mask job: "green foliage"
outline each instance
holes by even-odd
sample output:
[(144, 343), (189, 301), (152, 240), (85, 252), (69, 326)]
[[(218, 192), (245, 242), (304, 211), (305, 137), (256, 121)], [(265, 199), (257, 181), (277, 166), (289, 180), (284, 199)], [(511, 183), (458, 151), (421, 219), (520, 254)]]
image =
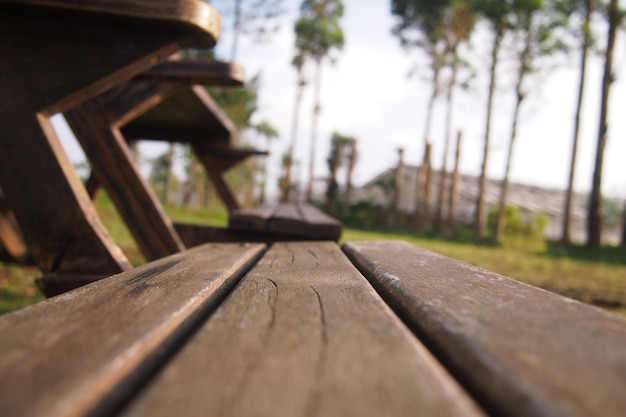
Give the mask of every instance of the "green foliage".
[(299, 69), (308, 58), (320, 63), (325, 58), (334, 50), (341, 50), (345, 44), (344, 34), (339, 22), (344, 13), (344, 8), (343, 3), (339, 0), (304, 0), (301, 5), (300, 10), (301, 14), (299, 19), (295, 22), (296, 45), (297, 54), (294, 60), (294, 65)]
[[(506, 237), (510, 239), (515, 238), (519, 238), (543, 240), (545, 231), (549, 222), (546, 214), (537, 214), (522, 210), (515, 206), (510, 205), (506, 207), (506, 224), (504, 232)], [(498, 213), (497, 210), (491, 210), (488, 219), (490, 229), (495, 231)]]
[(221, 108), (233, 122), (236, 128), (240, 131), (253, 127), (252, 122), (252, 117), (258, 109), (258, 92), (261, 82), (261, 77), (258, 73), (250, 79), (243, 88), (237, 88), (211, 87), (207, 88), (208, 91)]

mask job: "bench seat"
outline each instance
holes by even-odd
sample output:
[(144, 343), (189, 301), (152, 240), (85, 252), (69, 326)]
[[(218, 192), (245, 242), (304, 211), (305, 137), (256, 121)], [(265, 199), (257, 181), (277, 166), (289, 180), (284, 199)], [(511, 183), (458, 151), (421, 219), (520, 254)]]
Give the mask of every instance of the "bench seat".
[(343, 227), (340, 222), (311, 205), (303, 203), (285, 203), (271, 206), (249, 209), (243, 209), (235, 211), (230, 215), (228, 228), (233, 231), (241, 231), (280, 236), (288, 236), (300, 240), (339, 240)]
[(12, 336), (0, 338), (0, 381), (11, 381), (0, 390), (0, 415), (15, 416), (120, 415), (125, 417), (218, 415), (295, 416), (315, 415), (402, 416), (622, 416), (626, 405), (626, 320), (616, 315), (399, 242), (369, 242), (344, 244), (343, 253), (335, 242), (275, 242), (269, 249), (263, 244), (210, 244), (177, 254), (0, 317), (0, 333)]

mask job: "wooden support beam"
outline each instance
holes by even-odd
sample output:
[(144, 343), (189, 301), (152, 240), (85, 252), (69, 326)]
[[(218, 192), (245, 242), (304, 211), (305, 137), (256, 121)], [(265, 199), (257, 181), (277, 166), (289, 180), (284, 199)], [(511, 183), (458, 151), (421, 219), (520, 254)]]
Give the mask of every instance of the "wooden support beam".
[(107, 191), (146, 259), (153, 260), (178, 252), (185, 248), (175, 231), (169, 218), (151, 189), (141, 175), (138, 167), (132, 158), (128, 145), (117, 128), (112, 127), (106, 115), (108, 106), (102, 104), (98, 97), (65, 112), (65, 117), (75, 134), (92, 165), (93, 171), (98, 181)]

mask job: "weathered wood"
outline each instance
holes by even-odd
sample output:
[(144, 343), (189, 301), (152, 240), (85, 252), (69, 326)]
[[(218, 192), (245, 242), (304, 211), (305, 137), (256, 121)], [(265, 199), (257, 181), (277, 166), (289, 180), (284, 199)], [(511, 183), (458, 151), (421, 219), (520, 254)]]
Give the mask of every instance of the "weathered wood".
[[(219, 14), (210, 6), (201, 0), (167, 0), (163, 3), (141, 0), (94, 1), (70, 0), (0, 0), (2, 15), (0, 50), (5, 65), (12, 64), (22, 78), (29, 81), (30, 88), (24, 91), (37, 100), (39, 109), (50, 115), (64, 110), (104, 91), (120, 82), (146, 70), (187, 46), (207, 46), (215, 43), (219, 26)], [(100, 3), (100, 7), (90, 7), (89, 3)], [(161, 9), (152, 13), (150, 9)], [(127, 12), (127, 16), (118, 16)], [(88, 9), (88, 13), (81, 12)]]
[(390, 311), (361, 275), (352, 266), (333, 242), (275, 244), (208, 321), (122, 415), (127, 416), (217, 415), (222, 416), (298, 416), (309, 415), (332, 416), (407, 416), (482, 415), (471, 400), (428, 352)]
[(241, 209), (230, 213), (228, 228), (233, 230), (244, 231), (265, 232), (267, 223), (275, 211), (275, 207), (265, 206), (267, 207), (260, 207), (248, 209)]
[(312, 241), (329, 240), (323, 237), (321, 238), (280, 234), (273, 234), (265, 232), (257, 232), (241, 230), (236, 230), (219, 227), (182, 223), (174, 223), (175, 229), (186, 247), (194, 247), (203, 244), (213, 242), (260, 242), (269, 243), (289, 241)]
[[(66, 156), (48, 119), (37, 117), (35, 110), (21, 89), (19, 79), (12, 79), (9, 73), (0, 70), (0, 91), (7, 92), (9, 96), (16, 93), (16, 100), (0, 100), (0, 131), (5, 132), (0, 138), (0, 182), (36, 264), (44, 272), (61, 271), (88, 273), (92, 271), (112, 274), (131, 267), (123, 253), (114, 243), (100, 221), (83, 186)], [(6, 62), (0, 58), (0, 68)]]
[(176, 25), (184, 24), (188, 30), (194, 30), (198, 32), (198, 38), (194, 46), (199, 47), (211, 47), (216, 44), (221, 28), (221, 19), (216, 10), (206, 3), (196, 0), (161, 0), (157, 2), (149, 0), (1, 0), (0, 3), (15, 4), (33, 9), (41, 7), (81, 13), (85, 12), (125, 19), (141, 19), (141, 21), (150, 20), (154, 23)]
[(171, 59), (152, 68), (141, 75), (142, 78), (172, 79), (178, 81), (183, 81), (190, 84), (230, 87), (238, 87), (244, 85), (245, 79), (243, 69), (240, 65), (230, 62), (226, 62), (204, 59)]
[(318, 209), (308, 204), (299, 204), (298, 207), (301, 213), (303, 221), (306, 223), (307, 229), (306, 235), (311, 238), (324, 238), (324, 239), (337, 241), (341, 236), (343, 228), (342, 223)]
[(461, 263), (411, 246), (402, 242), (365, 242), (346, 244), (343, 249), (384, 298), (466, 387), (493, 415), (510, 416), (623, 416), (626, 405), (626, 320), (610, 313), (472, 266)]
[(262, 253), (264, 245), (227, 244), (203, 246), (100, 281), (19, 311), (0, 316), (0, 333), (12, 336), (0, 338), (0, 380), (4, 381), (0, 394), (0, 416), (83, 416), (95, 411), (96, 415), (111, 415), (120, 402), (135, 391), (142, 380), (156, 369), (189, 332), (215, 308)]
[[(128, 140), (138, 140), (142, 139), (161, 140), (172, 142), (202, 142), (210, 141), (216, 146), (229, 146), (233, 135), (236, 130), (233, 123), (201, 86), (193, 86), (178, 89), (165, 100), (122, 126), (122, 132)], [(143, 83), (160, 84), (154, 80), (147, 80)]]
[(250, 209), (238, 210), (230, 214), (229, 223), (229, 230), (263, 232), (275, 235), (293, 236), (299, 240), (303, 238), (314, 240), (336, 240), (340, 238), (343, 226), (340, 222), (308, 204), (287, 203), (274, 206)]
[(45, 272), (56, 271), (88, 273), (95, 272), (117, 273), (129, 267), (125, 257), (112, 241), (101, 224), (83, 187), (62, 150), (48, 117), (90, 98), (162, 61), (185, 46), (203, 46), (215, 44), (219, 17), (213, 8), (198, 0), (168, 0), (161, 2), (133, 0), (121, 1), (19, 0), (0, 0), (0, 91), (4, 92), (0, 105), (0, 183), (38, 266)]
[(178, 252), (185, 248), (175, 231), (170, 220), (154, 193), (139, 172), (139, 168), (132, 158), (129, 147), (118, 129), (112, 126), (107, 116), (107, 106), (95, 98), (65, 112), (65, 116), (92, 165), (93, 171), (98, 181), (107, 191), (145, 258), (150, 261)]
[(307, 234), (307, 226), (302, 217), (302, 213), (299, 209), (298, 204), (294, 203), (283, 204), (277, 205), (273, 214), (266, 224), (266, 231), (270, 233), (301, 235)]

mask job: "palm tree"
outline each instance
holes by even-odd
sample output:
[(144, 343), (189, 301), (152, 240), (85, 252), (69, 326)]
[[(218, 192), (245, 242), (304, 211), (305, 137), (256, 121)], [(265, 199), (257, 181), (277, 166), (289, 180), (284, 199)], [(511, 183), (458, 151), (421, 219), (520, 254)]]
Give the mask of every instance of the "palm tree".
[[(570, 168), (564, 206), (563, 215), (562, 237), (561, 240), (563, 244), (567, 244), (571, 242), (570, 228), (574, 181), (578, 149), (581, 113), (584, 91), (588, 51), (592, 44), (592, 36), (590, 23), (596, 4), (596, 0), (584, 0), (584, 19), (581, 27), (582, 37), (582, 41), (580, 53), (580, 68), (577, 99), (576, 103), (572, 149)], [(574, 4), (578, 5), (580, 1), (575, 1)]]
[(344, 43), (344, 35), (339, 21), (345, 11), (341, 0), (303, 0), (300, 9), (301, 15), (295, 26), (296, 40), (296, 49), (300, 53), (313, 61), (316, 67), (314, 102), (311, 135), (311, 143), (309, 180), (307, 188), (307, 200), (311, 202), (314, 179), (314, 169), (316, 153), (317, 132), (321, 105), (320, 100), (323, 63), (329, 58), (334, 51), (343, 49)]

